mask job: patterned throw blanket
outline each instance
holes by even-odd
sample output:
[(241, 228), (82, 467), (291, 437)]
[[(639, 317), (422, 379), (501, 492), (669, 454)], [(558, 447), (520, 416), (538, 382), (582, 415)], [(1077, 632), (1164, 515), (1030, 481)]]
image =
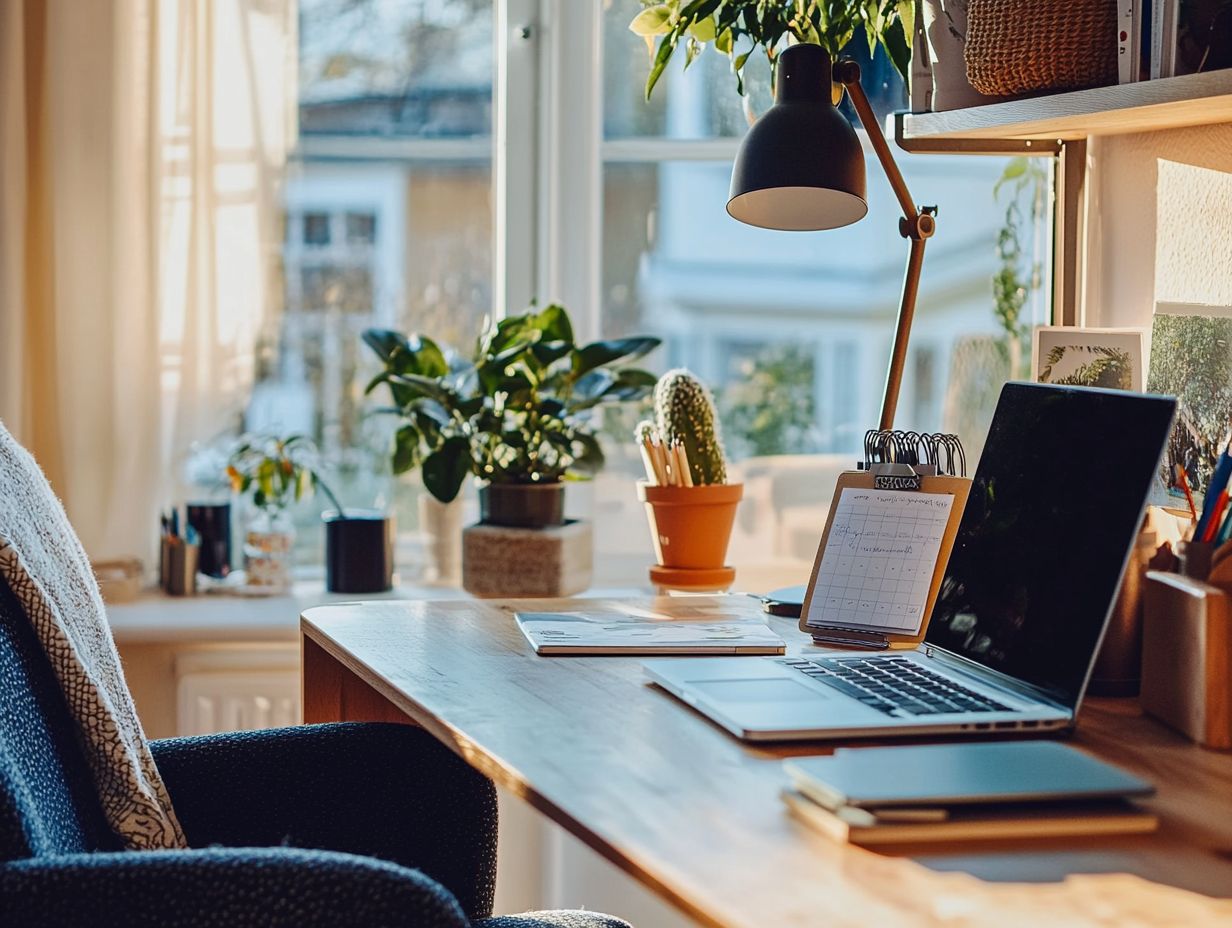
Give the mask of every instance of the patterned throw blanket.
[(183, 848), (187, 844), (146, 740), (122, 674), (119, 658), (107, 623), (101, 595), (87, 557), (59, 501), (37, 464), (0, 422), (0, 572), (22, 604), (58, 678), (73, 717), (108, 822), (129, 849)]

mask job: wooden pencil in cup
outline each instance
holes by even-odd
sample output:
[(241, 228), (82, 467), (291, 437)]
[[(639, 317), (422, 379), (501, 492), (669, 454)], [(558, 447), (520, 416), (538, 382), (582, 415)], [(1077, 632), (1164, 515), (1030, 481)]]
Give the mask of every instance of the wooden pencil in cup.
[(670, 477), (667, 465), (667, 461), (662, 443), (657, 434), (652, 440), (651, 451), (660, 486), (671, 486)]
[(693, 487), (694, 483), (691, 475), (691, 471), (684, 444), (683, 442), (677, 442), (675, 446), (675, 457), (679, 473), (679, 485), (683, 487)]
[(648, 483), (655, 486), (662, 485), (655, 464), (650, 440), (648, 438), (638, 441), (639, 449), (646, 473)]

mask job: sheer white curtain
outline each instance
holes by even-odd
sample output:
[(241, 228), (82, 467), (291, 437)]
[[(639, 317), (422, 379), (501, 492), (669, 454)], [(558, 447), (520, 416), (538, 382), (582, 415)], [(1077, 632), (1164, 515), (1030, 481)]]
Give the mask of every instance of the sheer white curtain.
[(277, 256), (281, 238), (275, 190), (294, 127), (295, 0), (0, 0), (0, 178), (0, 417), (44, 465), (91, 555), (149, 554), (154, 544), (157, 509), (177, 496), (186, 448), (238, 420), (253, 376), (255, 340), (266, 314), (279, 304)]

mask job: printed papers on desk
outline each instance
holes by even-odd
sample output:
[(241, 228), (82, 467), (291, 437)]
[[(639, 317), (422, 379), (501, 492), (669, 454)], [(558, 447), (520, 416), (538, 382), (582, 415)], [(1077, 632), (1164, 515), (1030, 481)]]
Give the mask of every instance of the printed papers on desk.
[(771, 654), (784, 653), (784, 641), (765, 625), (752, 598), (732, 597), (730, 603), (689, 603), (689, 597), (663, 599), (663, 608), (629, 605), (618, 612), (516, 613), (515, 618), (520, 629), (539, 655)]

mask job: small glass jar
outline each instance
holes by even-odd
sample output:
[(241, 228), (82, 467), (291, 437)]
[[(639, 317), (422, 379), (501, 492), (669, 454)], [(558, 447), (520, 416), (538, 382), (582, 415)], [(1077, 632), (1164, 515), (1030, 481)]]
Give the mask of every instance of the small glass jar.
[(280, 507), (264, 507), (256, 510), (246, 530), (244, 543), (245, 577), (247, 586), (259, 588), (272, 594), (289, 592), (292, 584), (293, 551), (296, 534), (293, 522), (288, 512)]

